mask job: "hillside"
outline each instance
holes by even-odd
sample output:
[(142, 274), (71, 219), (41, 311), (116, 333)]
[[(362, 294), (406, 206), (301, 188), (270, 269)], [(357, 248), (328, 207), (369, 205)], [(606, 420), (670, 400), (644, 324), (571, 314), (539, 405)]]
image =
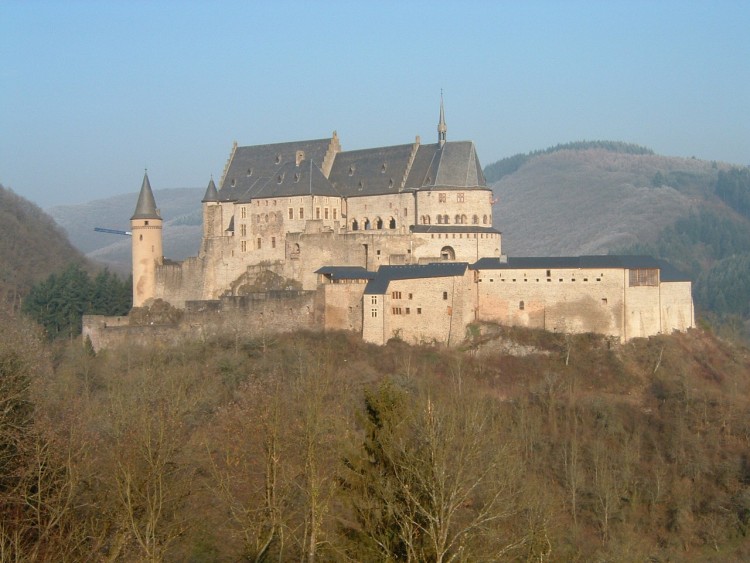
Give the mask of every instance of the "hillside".
[[(631, 154), (595, 148), (565, 149), (536, 154), (525, 160), (518, 169), (490, 184), (498, 201), (494, 209), (494, 223), (503, 233), (504, 253), (515, 256), (601, 254), (630, 245), (655, 241), (663, 229), (703, 205), (708, 205), (719, 170), (729, 168), (700, 160), (667, 157), (650, 154)], [(486, 168), (489, 181), (492, 177), (491, 165)]]
[(7, 385), (0, 388), (20, 408), (3, 411), (13, 425), (0, 425), (0, 443), (9, 443), (0, 490), (0, 537), (11, 560), (292, 561), (407, 561), (477, 561), (741, 561), (750, 558), (750, 482), (747, 456), (750, 398), (750, 353), (701, 331), (636, 340), (622, 346), (592, 335), (566, 335), (478, 326), (475, 340), (465, 351), (409, 346), (397, 340), (378, 348), (346, 333), (239, 336), (146, 348), (125, 347), (94, 356), (77, 342), (61, 343), (53, 364), (41, 343), (0, 323), (0, 364), (9, 366)]
[(18, 310), (21, 300), (34, 284), (63, 269), (70, 263), (84, 264), (86, 261), (82, 254), (70, 243), (66, 235), (53, 219), (34, 204), (0, 185), (0, 309)]
[[(116, 235), (94, 232), (95, 226), (128, 231), (130, 227), (129, 219), (133, 212), (139, 194), (135, 192), (92, 201), (81, 204), (51, 207), (48, 212), (67, 233), (72, 243), (91, 259), (105, 264), (115, 271), (126, 274), (130, 274), (131, 252), (129, 238)], [(164, 251), (167, 258), (179, 260), (196, 255), (199, 247), (201, 234), (201, 200), (204, 190), (196, 188), (177, 188), (153, 191), (164, 221)]]

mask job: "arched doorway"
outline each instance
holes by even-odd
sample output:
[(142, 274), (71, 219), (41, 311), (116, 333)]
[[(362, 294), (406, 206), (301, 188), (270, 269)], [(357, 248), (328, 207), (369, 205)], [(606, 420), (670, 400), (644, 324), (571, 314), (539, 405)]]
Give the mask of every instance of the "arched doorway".
[(455, 261), (455, 252), (453, 248), (449, 246), (446, 246), (441, 249), (440, 254), (441, 260), (446, 261)]

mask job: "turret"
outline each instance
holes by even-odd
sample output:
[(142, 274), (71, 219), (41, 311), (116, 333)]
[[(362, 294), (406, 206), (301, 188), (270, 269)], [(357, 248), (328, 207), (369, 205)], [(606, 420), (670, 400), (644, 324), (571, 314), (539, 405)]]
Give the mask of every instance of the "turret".
[(156, 266), (163, 263), (162, 227), (163, 222), (158, 212), (148, 176), (146, 171), (134, 214), (131, 218), (132, 247), (133, 289), (133, 306), (138, 307), (143, 305), (147, 300), (155, 297), (156, 285)]
[(206, 239), (212, 237), (219, 236), (221, 229), (221, 206), (219, 202), (219, 195), (216, 186), (212, 177), (211, 178), (202, 201), (203, 207), (203, 238)]

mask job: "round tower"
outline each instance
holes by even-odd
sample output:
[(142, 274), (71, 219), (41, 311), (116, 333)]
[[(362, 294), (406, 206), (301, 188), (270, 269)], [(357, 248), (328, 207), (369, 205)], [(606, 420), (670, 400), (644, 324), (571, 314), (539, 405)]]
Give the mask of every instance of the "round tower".
[(214, 182), (213, 178), (211, 178), (202, 202), (203, 206), (203, 236), (204, 240), (221, 235), (221, 207), (219, 201), (219, 195)]
[(132, 247), (133, 291), (133, 307), (140, 307), (149, 299), (155, 297), (156, 289), (156, 266), (163, 264), (162, 228), (163, 222), (156, 207), (155, 200), (146, 171), (134, 214), (131, 218)]

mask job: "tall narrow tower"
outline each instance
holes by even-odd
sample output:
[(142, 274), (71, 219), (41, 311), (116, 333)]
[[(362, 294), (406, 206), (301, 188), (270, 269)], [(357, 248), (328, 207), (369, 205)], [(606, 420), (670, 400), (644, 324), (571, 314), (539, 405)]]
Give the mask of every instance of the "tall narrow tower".
[(446, 141), (447, 131), (447, 126), (445, 120), (443, 99), (442, 90), (441, 92), (440, 115), (437, 131), (438, 129), (438, 139), (440, 147), (443, 147)]
[(163, 222), (158, 212), (148, 176), (146, 171), (134, 214), (131, 218), (132, 247), (133, 289), (133, 307), (139, 307), (155, 296), (156, 282), (156, 266), (163, 264), (162, 227)]

